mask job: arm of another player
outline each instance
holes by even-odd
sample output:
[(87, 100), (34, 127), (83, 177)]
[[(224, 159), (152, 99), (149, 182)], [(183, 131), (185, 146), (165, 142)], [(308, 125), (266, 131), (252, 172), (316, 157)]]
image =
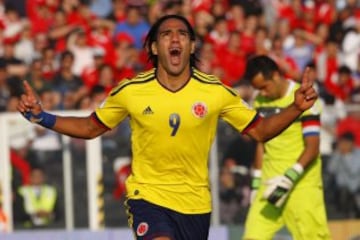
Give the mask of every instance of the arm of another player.
[(27, 81), (24, 81), (24, 94), (22, 94), (17, 108), (20, 113), (22, 113), (25, 118), (34, 123), (36, 123), (59, 133), (74, 137), (88, 139), (94, 138), (104, 133), (107, 129), (99, 125), (93, 120), (91, 116), (83, 117), (66, 117), (58, 116), (48, 113), (44, 111), (39, 100), (39, 98)]
[(249, 135), (258, 141), (264, 142), (276, 136), (280, 133), (285, 129), (294, 121), (306, 110), (312, 107), (317, 99), (318, 95), (313, 86), (313, 83), (308, 77), (309, 68), (304, 73), (301, 86), (296, 90), (294, 98), (294, 102), (282, 111), (269, 117), (263, 118), (255, 127), (251, 128), (248, 132)]

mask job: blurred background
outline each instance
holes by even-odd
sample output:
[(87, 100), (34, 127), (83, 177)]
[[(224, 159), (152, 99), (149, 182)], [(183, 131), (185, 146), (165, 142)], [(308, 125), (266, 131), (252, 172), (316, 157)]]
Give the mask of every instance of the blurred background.
[[(184, 16), (192, 23), (197, 35), (198, 68), (206, 73), (216, 75), (227, 85), (235, 88), (245, 100), (251, 105), (255, 91), (242, 79), (247, 60), (251, 55), (266, 54), (276, 61), (287, 78), (300, 81), (304, 68), (309, 66), (323, 105), (321, 139), (324, 189), (328, 219), (334, 239), (360, 239), (360, 22), (360, 1), (354, 0), (123, 0), (0, 0), (0, 181), (1, 191), (0, 232), (7, 233), (0, 239), (20, 239), (25, 231), (28, 237), (51, 230), (74, 230), (69, 239), (91, 239), (94, 235), (98, 239), (131, 239), (127, 227), (127, 220), (123, 204), (125, 191), (124, 182), (129, 172), (131, 162), (130, 131), (126, 121), (97, 140), (87, 141), (61, 136), (41, 127), (29, 124), (16, 111), (18, 98), (22, 92), (22, 81), (27, 80), (36, 89), (46, 110), (66, 114), (87, 114), (100, 104), (111, 89), (124, 79), (134, 77), (138, 72), (152, 68), (142, 47), (143, 40), (152, 23), (163, 14), (179, 14)], [(249, 204), (250, 182), (249, 168), (253, 159), (254, 142), (245, 136), (241, 136), (225, 123), (219, 122), (217, 138), (210, 155), (210, 169), (214, 202), (213, 225), (211, 239), (240, 239)], [(30, 206), (23, 204), (35, 197), (28, 194), (28, 188), (46, 188), (50, 200), (44, 202), (47, 210), (34, 217), (29, 216)], [(64, 239), (63, 232), (54, 231), (44, 239)], [(278, 239), (290, 239), (285, 229), (279, 234)], [(89, 234), (89, 230), (101, 230), (103, 235)]]

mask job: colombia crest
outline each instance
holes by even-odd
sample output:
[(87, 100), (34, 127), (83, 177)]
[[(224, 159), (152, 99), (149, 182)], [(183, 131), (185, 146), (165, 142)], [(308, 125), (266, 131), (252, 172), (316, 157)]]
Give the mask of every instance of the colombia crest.
[(138, 225), (137, 230), (136, 232), (138, 236), (144, 236), (148, 231), (149, 227), (147, 223), (146, 222), (142, 222)]
[(197, 102), (193, 104), (192, 109), (192, 113), (198, 118), (203, 118), (208, 112), (207, 106), (203, 103), (201, 102)]

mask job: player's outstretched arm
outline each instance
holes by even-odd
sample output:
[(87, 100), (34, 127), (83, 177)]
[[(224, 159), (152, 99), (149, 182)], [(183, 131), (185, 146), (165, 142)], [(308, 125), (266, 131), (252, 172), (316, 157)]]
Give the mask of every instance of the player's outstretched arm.
[(317, 92), (313, 86), (313, 82), (308, 78), (309, 69), (306, 69), (304, 73), (301, 86), (296, 90), (293, 103), (279, 113), (266, 118), (261, 121), (253, 128), (247, 133), (257, 140), (263, 142), (268, 140), (276, 136), (280, 133), (285, 129), (294, 121), (306, 110), (313, 106), (318, 96)]
[(92, 120), (90, 116), (84, 117), (64, 117), (58, 116), (48, 113), (44, 111), (39, 100), (39, 98), (27, 81), (24, 81), (24, 92), (21, 96), (17, 109), (25, 118), (31, 122), (36, 123), (42, 126), (53, 130), (59, 133), (74, 137), (80, 138), (89, 139), (96, 137), (100, 135), (107, 130), (98, 125)]

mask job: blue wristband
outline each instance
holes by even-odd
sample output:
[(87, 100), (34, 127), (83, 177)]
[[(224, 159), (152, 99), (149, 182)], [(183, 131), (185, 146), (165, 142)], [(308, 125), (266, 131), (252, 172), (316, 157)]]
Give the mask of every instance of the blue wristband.
[(36, 115), (35, 115), (30, 112), (26, 112), (23, 114), (26, 119), (33, 123), (36, 123), (44, 127), (51, 129), (55, 125), (56, 119), (56, 115), (55, 115), (42, 111), (42, 112)]

